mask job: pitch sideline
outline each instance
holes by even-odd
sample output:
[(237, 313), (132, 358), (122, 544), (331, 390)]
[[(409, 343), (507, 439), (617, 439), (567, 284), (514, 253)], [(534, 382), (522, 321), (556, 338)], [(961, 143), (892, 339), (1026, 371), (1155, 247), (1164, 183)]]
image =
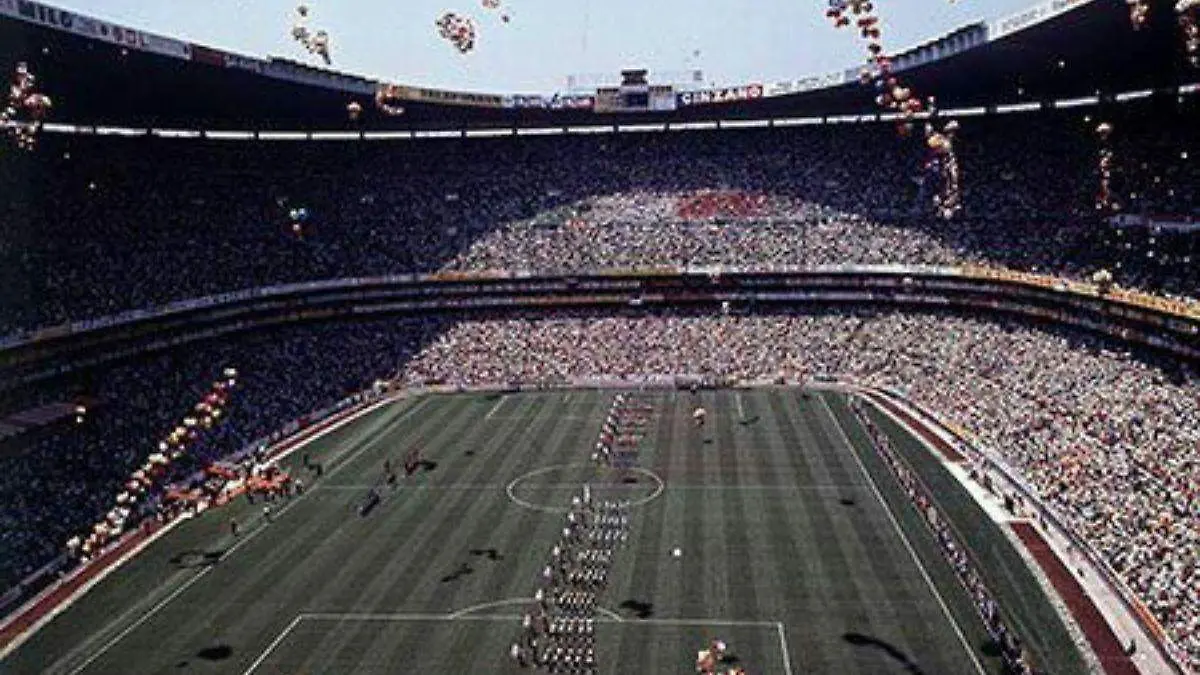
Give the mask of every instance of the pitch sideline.
[[(208, 566), (188, 580), (144, 614), (136, 621), (121, 631), (89, 656), (82, 664), (69, 671), (69, 675), (78, 675), (128, 634), (144, 623), (173, 600), (210, 572), (214, 567)], [(386, 405), (393, 404), (403, 399), (405, 395), (401, 394), (383, 399), (356, 412), (295, 444), (273, 459), (277, 460), (286, 458), (296, 451), (334, 431), (339, 429)], [(265, 528), (259, 527), (240, 540), (222, 554), (219, 560), (224, 560), (239, 548), (262, 532)], [(369, 442), (329, 472), (330, 477), (351, 462), (373, 445)], [(275, 516), (280, 517), (314, 490), (310, 490), (292, 499)], [(423, 398), (403, 413), (397, 421), (405, 419), (427, 402), (429, 398)], [(73, 597), (64, 605), (63, 610), (83, 596), (82, 590), (78, 597)]]

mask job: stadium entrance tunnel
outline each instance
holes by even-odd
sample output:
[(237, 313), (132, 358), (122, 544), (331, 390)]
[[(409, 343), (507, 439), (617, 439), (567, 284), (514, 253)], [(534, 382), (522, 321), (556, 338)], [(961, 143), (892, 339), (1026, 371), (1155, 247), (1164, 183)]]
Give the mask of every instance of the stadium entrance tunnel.
[(547, 513), (567, 513), (572, 497), (580, 496), (586, 484), (594, 500), (626, 501), (633, 507), (645, 505), (662, 494), (665, 488), (663, 479), (650, 470), (640, 467), (626, 468), (601, 467), (590, 463), (576, 463), (543, 467), (518, 476), (507, 484), (506, 492), (510, 500), (522, 507)]

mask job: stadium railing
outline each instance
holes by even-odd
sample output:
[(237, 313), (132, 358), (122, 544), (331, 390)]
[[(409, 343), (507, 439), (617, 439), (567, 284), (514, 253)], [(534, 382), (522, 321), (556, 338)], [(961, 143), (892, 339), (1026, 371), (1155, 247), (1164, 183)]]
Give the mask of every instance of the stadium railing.
[(1185, 675), (1190, 672), (1184, 664), (1186, 655), (1183, 649), (1172, 641), (1161, 624), (1137, 595), (1094, 547), (1079, 535), (1054, 508), (1044, 502), (1030, 484), (1002, 458), (978, 444), (969, 431), (914, 402), (901, 392), (889, 389), (859, 385), (860, 390), (869, 392), (904, 406), (916, 413), (919, 422), (932, 426), (935, 433), (950, 440), (957, 450), (994, 472), (1003, 476), (1008, 483), (1017, 488), (1024, 503), (1033, 505), (1044, 521), (1069, 540), (1076, 550), (1082, 552), (1093, 568), (1099, 571), (1105, 583), (1121, 601), (1127, 612), (1139, 622), (1147, 634), (1154, 637), (1153, 644), (1167, 662), (1174, 666), (1176, 675)]
[(235, 332), (301, 321), (367, 317), (386, 314), (422, 314), (605, 307), (709, 307), (723, 303), (779, 307), (819, 304), (876, 304), (1013, 314), (1104, 334), (1119, 341), (1165, 351), (1178, 358), (1200, 363), (1200, 308), (1139, 296), (1113, 296), (1087, 284), (993, 270), (935, 267), (846, 265), (808, 268), (669, 268), (613, 270), (574, 274), (464, 273), (347, 279), (276, 286), (179, 302), (154, 310), (143, 310), (50, 329), (11, 339), (0, 348), (0, 372), (9, 371), (3, 379), (14, 385), (121, 357)]

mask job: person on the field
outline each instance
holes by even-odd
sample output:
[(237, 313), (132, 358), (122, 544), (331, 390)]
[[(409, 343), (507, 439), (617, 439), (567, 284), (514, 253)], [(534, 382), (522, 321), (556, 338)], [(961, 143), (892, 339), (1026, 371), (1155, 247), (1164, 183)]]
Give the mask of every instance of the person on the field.
[(697, 427), (703, 427), (705, 423), (707, 412), (703, 407), (697, 407), (693, 413), (693, 418)]
[(411, 476), (416, 472), (420, 465), (421, 459), (421, 451), (419, 447), (415, 447), (410, 450), (405, 459), (404, 468), (407, 476)]

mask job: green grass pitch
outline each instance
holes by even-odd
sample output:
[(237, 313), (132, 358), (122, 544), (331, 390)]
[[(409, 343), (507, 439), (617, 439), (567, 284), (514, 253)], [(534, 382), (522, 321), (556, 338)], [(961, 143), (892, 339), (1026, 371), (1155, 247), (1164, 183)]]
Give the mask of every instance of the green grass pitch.
[[(751, 674), (998, 673), (999, 666), (965, 596), (921, 529), (904, 526), (900, 502), (885, 507), (886, 475), (869, 473), (837, 418), (844, 401), (790, 389), (710, 392), (646, 392), (657, 412), (644, 443), (638, 484), (620, 484), (586, 464), (613, 395), (601, 392), (434, 396), (388, 405), (322, 438), (304, 450), (327, 467), (304, 495), (279, 506), (269, 525), (243, 500), (182, 524), (93, 589), (0, 664), (4, 674), (92, 675), (106, 673), (370, 675), (414, 670), (431, 675), (521, 673), (507, 658), (507, 648), (518, 632), (521, 612), (562, 525), (561, 509), (585, 479), (604, 492), (636, 500), (629, 544), (616, 555), (597, 634), (601, 673), (688, 673), (708, 638), (721, 636)], [(360, 518), (356, 506), (380, 476), (385, 456), (397, 463), (414, 443), (422, 447), (431, 466), (384, 495), (376, 510)], [(696, 404), (709, 410), (707, 427), (697, 430), (690, 418)], [(231, 516), (244, 524), (239, 539), (228, 534)]]

